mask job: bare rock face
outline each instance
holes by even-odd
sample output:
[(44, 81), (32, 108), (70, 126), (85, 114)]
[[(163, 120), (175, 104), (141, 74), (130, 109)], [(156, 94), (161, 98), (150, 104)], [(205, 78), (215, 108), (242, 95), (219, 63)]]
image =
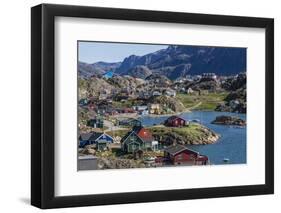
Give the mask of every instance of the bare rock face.
[(95, 147), (96, 149), (95, 145), (89, 145), (85, 147), (81, 152), (81, 154), (90, 155), (95, 155), (96, 152)]
[(182, 112), (186, 109), (185, 108), (183, 104), (183, 103), (175, 98), (166, 96), (161, 96), (157, 97), (153, 97), (149, 100), (151, 103), (155, 103), (159, 104), (164, 107), (168, 107), (170, 109), (175, 112)]
[(224, 116), (219, 116), (213, 121), (211, 122), (214, 124), (226, 125), (230, 125), (245, 126), (247, 122), (242, 119), (238, 117), (232, 116), (228, 116), (222, 115)]

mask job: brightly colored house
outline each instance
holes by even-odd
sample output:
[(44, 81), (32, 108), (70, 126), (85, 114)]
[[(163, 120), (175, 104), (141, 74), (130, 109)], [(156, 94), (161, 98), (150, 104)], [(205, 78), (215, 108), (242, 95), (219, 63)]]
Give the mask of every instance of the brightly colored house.
[(142, 126), (134, 126), (132, 130), (127, 133), (121, 140), (121, 147), (124, 152), (129, 153), (133, 153), (139, 150), (155, 150), (156, 146), (155, 148), (156, 143), (158, 145), (154, 139), (154, 138), (148, 129), (147, 129)]
[(108, 144), (113, 143), (113, 138), (107, 134), (106, 133), (98, 132), (92, 132), (90, 133), (84, 133), (80, 134), (79, 139), (79, 146), (80, 148), (84, 148), (85, 146), (94, 144), (96, 145), (96, 149), (102, 151), (106, 149)]
[(207, 156), (203, 155), (200, 155), (199, 152), (194, 151), (190, 149), (189, 149), (183, 145), (175, 144), (177, 145), (172, 145), (164, 149), (164, 158), (168, 160), (172, 164), (180, 164), (199, 165), (207, 165), (209, 161)]
[(186, 120), (178, 116), (172, 116), (168, 118), (164, 123), (165, 126), (172, 127), (180, 127), (185, 126), (189, 123)]

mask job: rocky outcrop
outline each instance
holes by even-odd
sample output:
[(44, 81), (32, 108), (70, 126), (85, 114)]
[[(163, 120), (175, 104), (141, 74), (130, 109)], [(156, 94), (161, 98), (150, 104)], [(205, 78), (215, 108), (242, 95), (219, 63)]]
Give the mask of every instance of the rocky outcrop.
[(118, 158), (108, 157), (106, 158), (98, 158), (97, 162), (98, 168), (99, 169), (115, 169), (132, 168), (142, 168), (146, 167), (146, 165), (140, 161), (138, 161), (131, 159), (124, 159)]
[(246, 113), (247, 108), (246, 95), (246, 89), (244, 88), (240, 88), (242, 89), (239, 89), (230, 93), (224, 100), (225, 102), (218, 105), (215, 110), (218, 111), (233, 112), (242, 113)]
[(238, 117), (232, 116), (228, 116), (222, 115), (224, 116), (218, 116), (213, 122), (212, 120), (212, 124), (226, 125), (230, 125), (245, 126), (247, 122), (242, 119)]
[(144, 81), (142, 79), (136, 78), (129, 76), (115, 76), (107, 80), (108, 83), (116, 89), (129, 89), (133, 90), (140, 86), (140, 85), (144, 84)]
[(92, 77), (88, 79), (84, 79), (80, 78), (78, 80), (78, 86), (79, 92), (78, 90), (79, 99), (91, 97), (89, 96), (97, 96), (101, 93), (110, 93), (114, 88), (113, 86), (108, 83), (105, 79), (97, 77)]
[(152, 97), (148, 100), (148, 103), (160, 104), (163, 109), (167, 108), (173, 111), (174, 112), (184, 112), (182, 111), (186, 110), (182, 102), (175, 98), (163, 95), (162, 96)]
[(239, 89), (247, 87), (246, 86), (246, 77), (247, 79), (246, 73), (241, 73), (236, 77), (229, 78), (222, 84), (222, 88), (224, 88), (226, 90), (231, 91), (235, 91)]
[(133, 68), (132, 68), (126, 73), (129, 75), (133, 77), (138, 78), (144, 79), (151, 75), (152, 73), (152, 71), (148, 68), (146, 66), (142, 66), (140, 65), (138, 66), (137, 66)]
[(216, 133), (208, 128), (202, 125), (196, 124), (192, 124), (189, 126), (180, 128), (174, 127), (176, 128), (164, 127), (152, 127), (151, 130), (155, 140), (160, 141), (166, 145), (168, 146), (177, 143), (175, 144), (179, 144), (200, 145), (211, 144), (216, 143), (220, 136)]

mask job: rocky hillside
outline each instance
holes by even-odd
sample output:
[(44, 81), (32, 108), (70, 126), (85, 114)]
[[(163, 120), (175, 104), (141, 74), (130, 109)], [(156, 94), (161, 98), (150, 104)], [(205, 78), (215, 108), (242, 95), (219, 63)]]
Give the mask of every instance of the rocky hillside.
[(175, 98), (163, 95), (164, 96), (151, 97), (148, 101), (148, 103), (160, 104), (162, 107), (173, 111), (174, 112), (182, 112), (186, 109), (181, 101)]
[(104, 74), (109, 71), (114, 70), (121, 64), (119, 63), (115, 63), (99, 62), (91, 64), (86, 63), (82, 62), (78, 62), (78, 73), (80, 78), (88, 78), (92, 76), (100, 76)]
[(184, 76), (187, 74), (195, 75), (193, 74), (201, 74), (205, 72), (214, 72), (219, 75), (227, 75), (236, 74), (240, 72), (245, 71), (246, 67), (246, 49), (244, 48), (205, 47), (185, 46), (170, 45), (168, 48), (152, 53), (142, 56), (137, 56), (133, 55), (126, 58), (124, 60), (118, 68), (116, 68), (116, 73), (126, 74), (130, 69), (139, 65), (145, 66), (149, 69), (154, 73), (165, 75), (171, 79), (175, 79), (179, 77)]
[(145, 79), (146, 78), (152, 74), (152, 71), (148, 68), (147, 67), (142, 65), (137, 65), (139, 66), (136, 66), (130, 69), (126, 72), (126, 74), (131, 76), (137, 78)]
[(107, 81), (109, 84), (117, 89), (135, 89), (141, 85), (145, 83), (144, 80), (137, 78), (136, 78), (129, 76), (115, 76), (107, 80)]
[(224, 100), (226, 102), (217, 106), (216, 111), (224, 111), (233, 112), (246, 113), (247, 107), (247, 100), (246, 79), (246, 74), (242, 73), (237, 76), (237, 77), (229, 79), (223, 84), (223, 88), (231, 92), (228, 94)]
[(79, 99), (84, 98), (90, 97), (91, 96), (95, 96), (102, 92), (107, 90), (109, 91), (115, 88), (111, 85), (105, 80), (101, 78), (96, 77), (92, 77), (89, 79), (85, 79), (79, 78), (78, 81), (79, 87), (78, 85), (79, 91), (78, 90), (79, 98)]
[(163, 75), (171, 79), (176, 79), (187, 75), (188, 74), (192, 75), (201, 74), (207, 72), (214, 72), (219, 75), (232, 75), (246, 71), (246, 48), (207, 47), (183, 46), (175, 45), (171, 45), (167, 48), (142, 56), (131, 55), (124, 59), (122, 62), (114, 63), (99, 62), (94, 64), (79, 63), (79, 74), (87, 77), (96, 74), (103, 74), (109, 70), (114, 71), (115, 74), (122, 75), (132, 75), (141, 78), (145, 78), (151, 74), (158, 74)]

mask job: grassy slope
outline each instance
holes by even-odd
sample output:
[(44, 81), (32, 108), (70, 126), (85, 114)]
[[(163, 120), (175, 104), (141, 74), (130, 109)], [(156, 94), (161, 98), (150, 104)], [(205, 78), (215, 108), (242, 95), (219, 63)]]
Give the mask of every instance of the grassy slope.
[(186, 108), (190, 108), (197, 104), (201, 102), (201, 104), (197, 107), (193, 109), (198, 110), (214, 110), (218, 104), (223, 102), (224, 98), (229, 94), (227, 93), (208, 93), (210, 94), (203, 95), (199, 95), (181, 94), (177, 94), (176, 98), (182, 102)]
[(204, 137), (205, 135), (203, 131), (201, 131), (203, 127), (203, 126), (196, 124), (191, 124), (188, 126), (180, 128), (176, 128), (162, 127), (151, 127), (149, 128), (153, 134), (161, 135), (165, 135), (169, 133), (175, 133), (183, 137), (183, 138), (187, 138), (190, 140), (197, 140), (200, 138)]
[(163, 127), (152, 127), (151, 130), (153, 134), (157, 139), (157, 140), (171, 142), (176, 142), (182, 144), (212, 144), (216, 142), (218, 140), (219, 136), (214, 132), (204, 126), (203, 126), (199, 124), (190, 124), (189, 126), (180, 128), (172, 128), (161, 126)]

